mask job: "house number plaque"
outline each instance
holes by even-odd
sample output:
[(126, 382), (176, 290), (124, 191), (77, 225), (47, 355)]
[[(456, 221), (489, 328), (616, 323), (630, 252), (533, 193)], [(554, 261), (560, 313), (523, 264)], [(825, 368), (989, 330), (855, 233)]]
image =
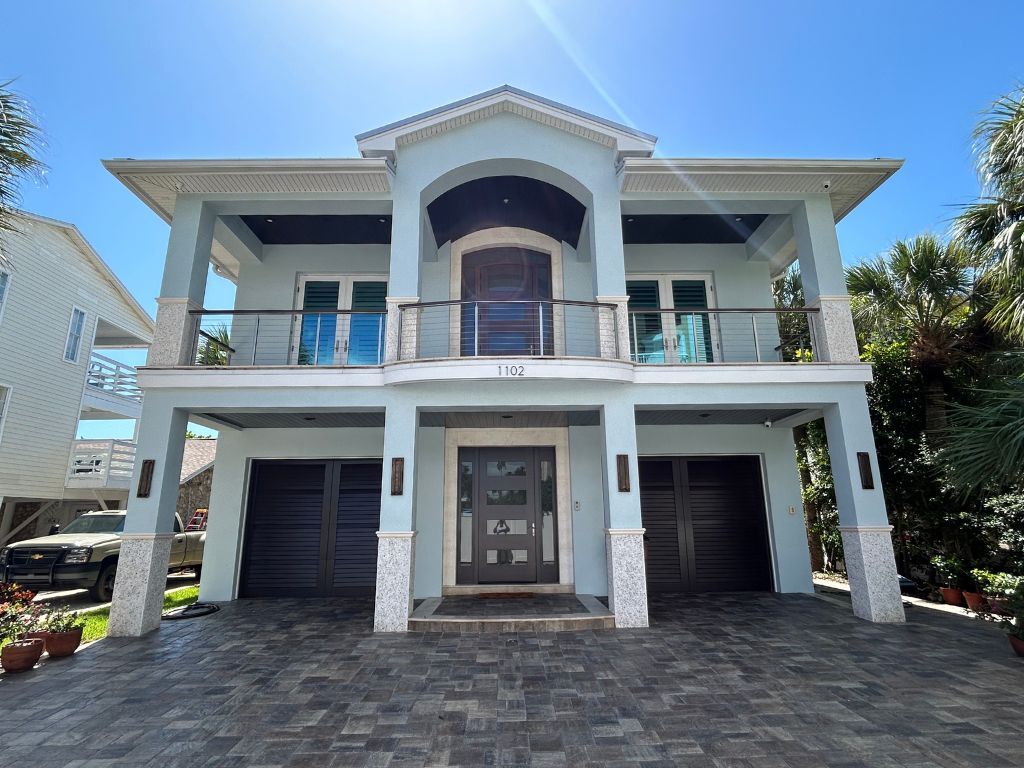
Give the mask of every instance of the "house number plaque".
[(506, 365), (498, 364), (498, 377), (524, 377), (526, 374), (526, 369), (524, 365)]

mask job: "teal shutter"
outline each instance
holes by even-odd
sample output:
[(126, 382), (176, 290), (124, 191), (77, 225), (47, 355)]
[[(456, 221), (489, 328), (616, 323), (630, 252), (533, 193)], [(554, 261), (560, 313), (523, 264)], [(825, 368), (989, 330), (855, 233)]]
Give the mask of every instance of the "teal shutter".
[(323, 314), (303, 314), (300, 335), (298, 361), (300, 365), (333, 365), (338, 316), (336, 312), (338, 308), (340, 285), (339, 281), (309, 281), (304, 284), (303, 308), (307, 313), (323, 311)]
[(626, 292), (629, 297), (628, 306), (629, 310), (652, 310), (629, 313), (630, 321), (629, 334), (633, 361), (648, 363), (658, 363), (665, 362), (664, 338), (662, 330), (662, 319), (660, 313), (660, 303), (659, 282), (655, 280), (639, 280), (626, 282)]

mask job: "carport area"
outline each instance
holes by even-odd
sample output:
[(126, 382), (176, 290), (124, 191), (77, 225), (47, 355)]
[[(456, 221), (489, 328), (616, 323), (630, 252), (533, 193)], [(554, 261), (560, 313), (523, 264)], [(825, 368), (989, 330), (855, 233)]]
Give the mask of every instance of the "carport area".
[(127, 765), (177, 766), (674, 765), (727, 768), (1014, 766), (1024, 762), (1024, 726), (1018, 693), (1024, 688), (1024, 661), (1014, 658), (1002, 634), (975, 621), (909, 608), (905, 626), (861, 622), (835, 601), (808, 594), (653, 595), (650, 628), (612, 631), (372, 634), (373, 606), (367, 599), (239, 600), (206, 618), (168, 623), (141, 639), (110, 639), (26, 675), (0, 677), (0, 695), (7, 704), (0, 722), (0, 764), (46, 766)]

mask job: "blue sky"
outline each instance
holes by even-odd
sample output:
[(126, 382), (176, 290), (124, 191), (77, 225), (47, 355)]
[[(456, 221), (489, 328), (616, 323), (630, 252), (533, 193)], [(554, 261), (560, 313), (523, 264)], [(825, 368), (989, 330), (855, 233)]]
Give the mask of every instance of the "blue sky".
[[(906, 167), (840, 224), (839, 233), (845, 260), (856, 261), (884, 250), (895, 240), (928, 230), (944, 232), (957, 207), (977, 192), (969, 135), (981, 109), (1024, 79), (1024, 57), (1017, 42), (1024, 4), (940, 2), (661, 2), (585, 0), (378, 0), (348, 3), (310, 0), (224, 2), (189, 0), (159, 3), (103, 2), (12, 3), (3, 13), (8, 33), (0, 50), (0, 78), (18, 77), (17, 88), (34, 103), (48, 137), (46, 184), (25, 186), (24, 206), (31, 211), (76, 223), (143, 305), (153, 312), (168, 227), (102, 168), (101, 158), (312, 157), (356, 155), (353, 134), (507, 83), (659, 135), (659, 155), (688, 157), (905, 157)], [(230, 305), (230, 287), (212, 282), (206, 304), (211, 307)]]

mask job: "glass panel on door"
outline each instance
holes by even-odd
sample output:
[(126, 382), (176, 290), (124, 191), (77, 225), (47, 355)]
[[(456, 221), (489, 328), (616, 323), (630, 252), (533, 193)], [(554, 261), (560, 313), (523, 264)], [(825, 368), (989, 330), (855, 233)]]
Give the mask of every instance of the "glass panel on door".
[(350, 316), (347, 340), (347, 365), (379, 365), (383, 360), (386, 308), (387, 283), (383, 281), (353, 279), (351, 288), (350, 309), (373, 314), (354, 313)]
[(678, 363), (707, 363), (714, 362), (712, 339), (711, 316), (707, 313), (693, 312), (692, 310), (708, 309), (707, 288), (704, 279), (698, 280), (673, 280), (671, 286), (672, 290), (673, 308), (679, 310), (688, 310), (688, 312), (675, 315), (675, 333), (676, 339), (674, 357)]
[(640, 363), (666, 363), (666, 354), (662, 324), (659, 282), (655, 280), (627, 281), (626, 288), (629, 299), (628, 305), (630, 322), (630, 340), (632, 359)]
[(309, 280), (304, 283), (300, 332), (296, 363), (300, 365), (334, 365), (337, 337), (338, 310), (341, 284), (339, 280)]

